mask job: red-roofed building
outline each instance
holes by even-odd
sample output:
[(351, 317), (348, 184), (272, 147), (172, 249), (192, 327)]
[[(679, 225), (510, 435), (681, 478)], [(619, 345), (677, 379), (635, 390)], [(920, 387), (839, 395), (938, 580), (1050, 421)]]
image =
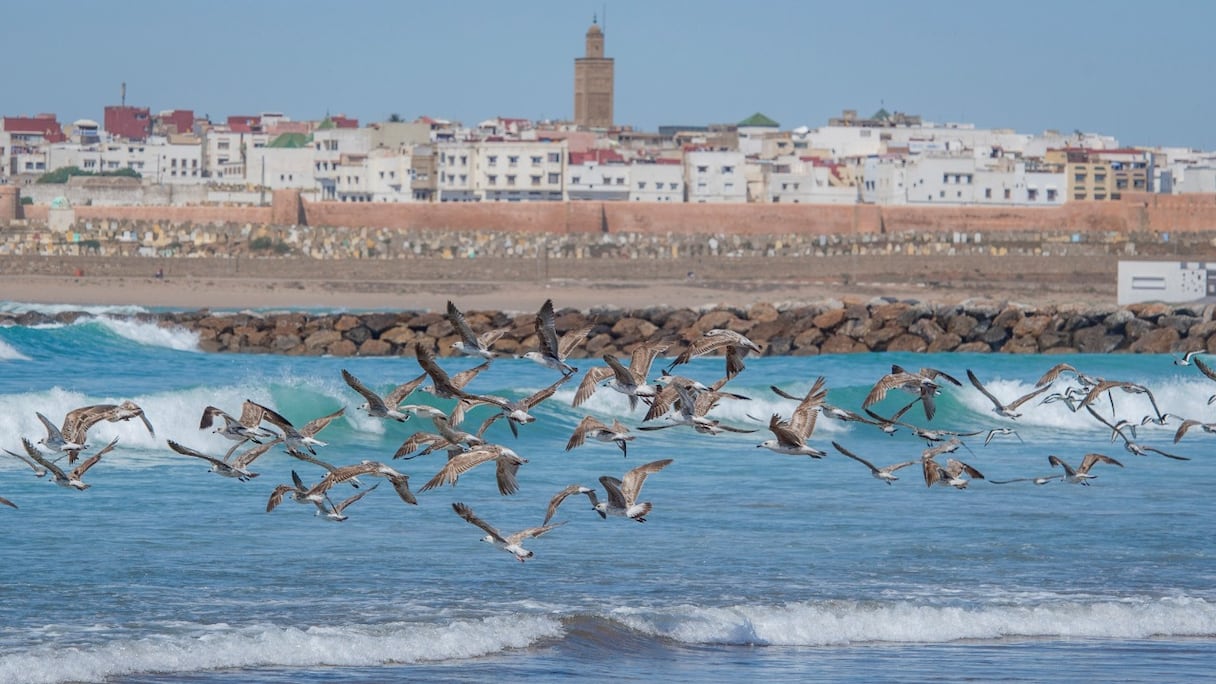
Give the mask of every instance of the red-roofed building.
[(152, 131), (152, 120), (149, 107), (121, 106), (107, 106), (104, 110), (103, 129), (115, 138), (137, 141), (145, 141)]
[(0, 126), (0, 176), (6, 176), (22, 174), (40, 174), (46, 172), (46, 145), (65, 141), (66, 137), (54, 114), (41, 114), (33, 117), (4, 117)]
[(345, 117), (344, 115), (334, 115), (329, 117), (335, 127), (342, 129), (352, 129), (360, 127), (357, 119)]
[(157, 115), (155, 122), (154, 131), (162, 135), (183, 134), (193, 132), (194, 120), (194, 114), (192, 110), (170, 110)]

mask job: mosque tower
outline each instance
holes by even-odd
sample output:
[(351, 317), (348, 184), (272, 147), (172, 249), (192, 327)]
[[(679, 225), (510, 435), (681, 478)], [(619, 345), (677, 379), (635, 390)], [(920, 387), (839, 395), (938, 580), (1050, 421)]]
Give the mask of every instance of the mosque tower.
[(577, 126), (590, 128), (610, 128), (613, 124), (614, 79), (614, 59), (604, 57), (604, 33), (595, 18), (585, 37), (585, 57), (575, 58), (574, 104), (574, 121)]

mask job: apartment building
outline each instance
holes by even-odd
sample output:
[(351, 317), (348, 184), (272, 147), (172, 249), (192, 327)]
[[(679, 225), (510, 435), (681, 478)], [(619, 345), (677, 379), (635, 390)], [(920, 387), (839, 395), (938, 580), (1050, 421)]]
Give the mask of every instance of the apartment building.
[(1048, 163), (1063, 163), (1068, 183), (1068, 199), (1074, 201), (1106, 201), (1119, 200), (1125, 192), (1151, 192), (1150, 180), (1155, 176), (1153, 153), (1147, 151), (1132, 149), (1095, 150), (1083, 148), (1067, 148), (1062, 150), (1049, 151), (1045, 157)]
[(566, 198), (570, 200), (629, 201), (631, 189), (631, 167), (620, 153), (610, 149), (596, 149), (584, 152), (570, 152), (568, 165), (565, 171), (565, 186)]
[(674, 159), (657, 158), (652, 160), (634, 160), (629, 167), (629, 193), (628, 200), (632, 202), (647, 202), (680, 203), (686, 201), (684, 179), (685, 175), (683, 163)]
[(744, 173), (745, 155), (736, 150), (696, 150), (686, 152), (684, 167), (685, 171), (686, 201), (693, 203), (743, 203), (748, 201), (746, 177)]

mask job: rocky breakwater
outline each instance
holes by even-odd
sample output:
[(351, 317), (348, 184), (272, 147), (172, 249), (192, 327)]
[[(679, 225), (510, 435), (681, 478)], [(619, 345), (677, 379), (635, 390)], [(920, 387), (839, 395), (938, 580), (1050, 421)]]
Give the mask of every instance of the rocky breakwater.
[[(987, 300), (970, 300), (956, 305), (880, 299), (830, 300), (794, 305), (757, 304), (748, 308), (722, 307), (696, 310), (675, 308), (558, 310), (556, 325), (559, 334), (590, 325), (591, 334), (572, 356), (598, 358), (605, 354), (625, 355), (641, 342), (656, 339), (671, 342), (667, 355), (679, 354), (697, 335), (714, 328), (727, 328), (746, 335), (764, 348), (766, 355), (805, 355), (877, 351), (1013, 353), (1180, 353), (1196, 349), (1216, 353), (1216, 305), (1137, 304), (1124, 307), (1058, 306), (1043, 307)], [(200, 311), (179, 313), (145, 313), (133, 317), (162, 326), (180, 326), (198, 333), (200, 349), (209, 352), (265, 353), (347, 356), (412, 355), (419, 342), (443, 354), (451, 353), (451, 343), (457, 339), (450, 323), (438, 312), (395, 312), (314, 314), (298, 312), (270, 313), (217, 313)], [(466, 310), (466, 318), (476, 332), (506, 326), (510, 331), (493, 346), (508, 356), (537, 348), (533, 314)], [(85, 314), (73, 312), (52, 315), (29, 312), (0, 314), (0, 326), (72, 322)]]

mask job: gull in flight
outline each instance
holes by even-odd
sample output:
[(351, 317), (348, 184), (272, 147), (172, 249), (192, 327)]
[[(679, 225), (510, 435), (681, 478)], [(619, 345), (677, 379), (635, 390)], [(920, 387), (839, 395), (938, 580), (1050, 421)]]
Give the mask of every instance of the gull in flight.
[(608, 495), (607, 503), (599, 501), (594, 490), (577, 484), (570, 485), (551, 499), (543, 525), (547, 524), (563, 501), (572, 494), (579, 493), (586, 495), (590, 501), (594, 510), (604, 519), (609, 516), (622, 517), (643, 523), (652, 509), (651, 501), (637, 502), (641, 489), (648, 475), (658, 472), (672, 463), (674, 459), (663, 459), (641, 465), (630, 470), (620, 479), (609, 476), (603, 476), (598, 479)]
[(118, 441), (117, 437), (96, 453), (80, 463), (71, 472), (66, 472), (55, 463), (44, 457), (40, 451), (27, 439), (23, 438), (22, 443), (28, 455), (43, 468), (51, 474), (53, 483), (62, 487), (82, 491), (92, 486), (82, 481), (84, 474), (97, 463), (103, 455), (114, 449)]
[[(501, 397), (486, 397), (500, 400), (501, 411), (492, 415), (484, 421), (478, 430), (478, 434), (484, 434), (487, 428), (500, 418), (507, 418), (509, 427), (513, 435), (518, 437), (518, 430), (517, 425), (528, 424), (535, 421), (535, 417), (529, 412), (543, 401), (549, 398), (564, 384), (574, 376), (565, 373), (559, 380), (527, 397), (515, 400), (511, 400)], [(461, 399), (466, 411), (476, 403)]]
[(743, 359), (750, 351), (760, 355), (763, 351), (757, 344), (741, 334), (728, 329), (715, 328), (705, 332), (671, 362), (667, 368), (668, 372), (677, 365), (688, 363), (691, 359), (712, 353), (720, 349), (725, 349), (726, 365), (726, 377), (732, 378), (744, 369)]
[(461, 339), (451, 344), (451, 348), (464, 355), (475, 356), (488, 360), (496, 359), (498, 354), (489, 348), (508, 332), (509, 328), (501, 328), (493, 329), (478, 335), (473, 332), (464, 315), (449, 299), (445, 316)]
[(589, 336), (592, 327), (585, 327), (568, 331), (559, 339), (556, 334), (555, 317), (552, 300), (548, 298), (538, 311), (535, 321), (535, 329), (540, 349), (524, 353), (522, 357), (544, 366), (557, 370), (565, 374), (577, 373), (578, 369), (565, 363), (571, 352)]
[(1080, 466), (1075, 469), (1055, 455), (1049, 455), (1048, 460), (1053, 467), (1060, 467), (1064, 469), (1063, 481), (1072, 484), (1079, 484), (1088, 486), (1088, 480), (1097, 477), (1089, 473), (1092, 467), (1099, 462), (1124, 467), (1119, 461), (1099, 453), (1089, 453), (1084, 456)]
[(846, 456), (866, 466), (870, 471), (872, 476), (877, 479), (885, 482), (889, 485), (894, 481), (900, 479), (894, 475), (894, 472), (901, 469), (915, 464), (917, 460), (910, 460), (897, 463), (882, 467), (877, 467), (867, 460), (846, 449), (834, 440), (832, 444), (836, 449)]
[(583, 445), (588, 438), (603, 442), (610, 442), (615, 443), (627, 458), (627, 443), (634, 440), (635, 436), (630, 434), (630, 430), (616, 419), (613, 420), (613, 424), (610, 426), (589, 415), (584, 417), (576, 427), (564, 449), (568, 451)]
[(330, 414), (311, 420), (302, 427), (298, 429), (287, 419), (275, 411), (262, 405), (251, 402), (261, 414), (258, 419), (259, 424), (263, 419), (276, 427), (282, 432), (282, 439), (289, 453), (301, 458), (304, 451), (315, 456), (314, 446), (326, 446), (327, 443), (317, 440), (314, 436), (336, 418), (344, 414), (345, 408), (341, 408)]
[(609, 365), (594, 367), (588, 370), (576, 391), (571, 405), (577, 407), (592, 396), (602, 381), (613, 378), (607, 386), (628, 396), (631, 410), (636, 409), (639, 397), (647, 399), (655, 397), (657, 393), (656, 387), (647, 380), (653, 360), (668, 348), (668, 343), (649, 342), (638, 345), (632, 352), (630, 364), (627, 368), (620, 361), (610, 354), (605, 354), (602, 358)]
[(225, 460), (231, 455), (233, 451), (246, 441), (252, 441), (259, 444), (264, 440), (278, 438), (278, 434), (259, 426), (263, 413), (260, 406), (246, 399), (242, 407), (242, 412), (239, 419), (235, 418), (217, 407), (209, 406), (205, 407), (200, 421), (199, 429), (206, 429), (212, 426), (217, 416), (223, 419), (225, 424), (223, 427), (216, 427), (213, 432), (225, 438), (236, 442), (225, 456)]
[(249, 471), (248, 466), (277, 443), (278, 440), (257, 445), (241, 454), (231, 461), (214, 457), (200, 452), (171, 440), (167, 440), (168, 446), (177, 453), (205, 460), (211, 464), (210, 471), (222, 476), (238, 479), (243, 482), (256, 477), (260, 474)]
[(467, 522), (480, 528), (488, 534), (480, 540), (512, 554), (521, 563), (534, 556), (533, 552), (522, 547), (524, 540), (538, 537), (564, 524), (560, 523), (525, 529), (513, 534), (505, 535), (476, 515), (470, 507), (460, 502), (456, 502), (452, 504), (454, 512)]
[(371, 416), (391, 419), (401, 422), (408, 420), (411, 414), (400, 411), (397, 405), (421, 383), (421, 379), (417, 379), (417, 385), (413, 381), (400, 385), (389, 394), (383, 397), (370, 389), (346, 369), (342, 369), (341, 374), (347, 384), (367, 400), (357, 408), (364, 410)]
[(772, 414), (768, 427), (775, 437), (759, 443), (756, 448), (766, 448), (779, 454), (798, 455), (806, 455), (817, 459), (827, 455), (822, 450), (809, 446), (806, 442), (814, 430), (819, 410), (826, 396), (825, 381), (824, 376), (819, 376), (795, 409), (788, 421), (782, 419), (779, 414)]
[[(458, 400), (465, 399), (472, 401), (490, 403), (502, 406), (499, 400), (478, 395), (467, 392), (463, 389), (474, 377), (489, 365), (489, 361), (450, 377), (437, 362), (433, 353), (428, 346), (416, 342), (415, 347), (416, 358), (419, 364), (432, 381), (432, 384), (421, 388), (421, 391), (427, 392), (441, 398), (454, 399)], [(459, 422), (453, 416), (453, 422)]]
[(338, 503), (333, 503), (326, 495), (325, 499), (319, 502), (313, 502), (317, 509), (315, 515), (322, 516), (325, 520), (335, 522), (342, 522), (348, 519), (348, 516), (344, 514), (345, 509), (376, 489), (379, 485), (379, 482)]
[(483, 444), (468, 451), (452, 456), (439, 472), (419, 489), (425, 491), (444, 484), (455, 485), (460, 475), (478, 465), (492, 461), (496, 462), (496, 477), (498, 489), (502, 495), (510, 495), (518, 491), (517, 472), (520, 466), (528, 462), (511, 449), (499, 445)]
[(917, 395), (922, 405), (927, 419), (932, 420), (936, 410), (934, 398), (940, 391), (939, 378), (957, 386), (961, 386), (960, 382), (945, 372), (931, 368), (923, 368), (914, 373), (906, 370), (897, 365), (892, 365), (892, 372), (880, 378), (863, 401), (862, 407), (867, 408), (883, 400), (891, 389), (899, 389)]
[(994, 404), (993, 412), (1000, 416), (1015, 419), (1023, 415), (1016, 411), (1021, 405), (1046, 391), (1050, 386), (1044, 385), (1008, 403), (1003, 403), (985, 387), (971, 369), (966, 369), (967, 376), (972, 385), (977, 389)]

